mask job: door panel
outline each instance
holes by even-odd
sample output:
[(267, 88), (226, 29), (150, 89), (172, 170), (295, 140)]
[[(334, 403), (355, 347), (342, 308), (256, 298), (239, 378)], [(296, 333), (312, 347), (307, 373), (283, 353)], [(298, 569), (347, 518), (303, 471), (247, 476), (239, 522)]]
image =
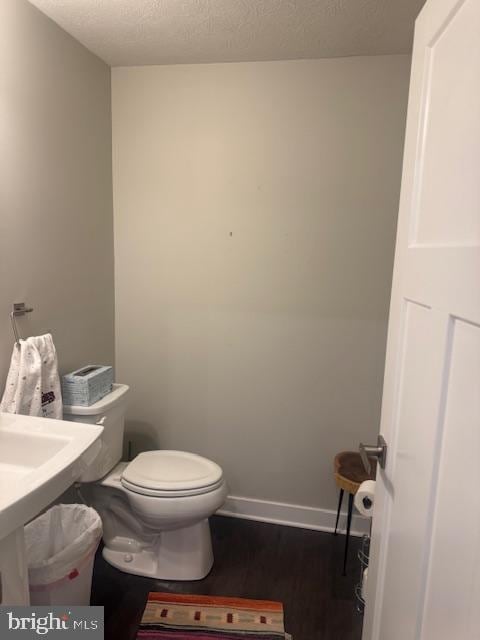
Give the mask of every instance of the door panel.
[(414, 242), (421, 244), (467, 244), (480, 242), (480, 181), (478, 173), (478, 151), (480, 143), (480, 75), (471, 60), (480, 56), (480, 15), (475, 5), (479, 0), (468, 0), (448, 17), (428, 44), (424, 76), (429, 86), (425, 87), (425, 104), (424, 144), (417, 162), (419, 196), (417, 233)]
[[(439, 468), (440, 467), (431, 545), (430, 571), (428, 577), (425, 611), (424, 640), (436, 640), (443, 635), (459, 638), (480, 638), (480, 594), (479, 590), (480, 544), (480, 492), (474, 489), (480, 485), (480, 327), (457, 319), (453, 321), (450, 377), (446, 402), (445, 421)], [(464, 372), (467, 368), (472, 375), (465, 377)], [(456, 550), (460, 547), (461, 551), (460, 557)]]
[[(422, 603), (422, 595), (425, 579), (425, 542), (431, 526), (432, 478), (435, 472), (435, 461), (432, 454), (424, 458), (418, 455), (418, 451), (434, 452), (439, 447), (439, 412), (441, 408), (441, 395), (449, 359), (449, 341), (448, 318), (443, 314), (416, 303), (406, 301), (405, 334), (403, 344), (404, 350), (397, 409), (396, 426), (397, 439), (395, 445), (396, 461), (391, 498), (395, 506), (391, 512), (389, 524), (388, 559), (386, 563), (384, 580), (385, 606), (379, 637), (397, 640), (414, 637), (417, 621)], [(396, 617), (398, 602), (402, 602), (403, 607), (411, 613), (403, 619), (403, 624), (391, 627), (391, 619)]]

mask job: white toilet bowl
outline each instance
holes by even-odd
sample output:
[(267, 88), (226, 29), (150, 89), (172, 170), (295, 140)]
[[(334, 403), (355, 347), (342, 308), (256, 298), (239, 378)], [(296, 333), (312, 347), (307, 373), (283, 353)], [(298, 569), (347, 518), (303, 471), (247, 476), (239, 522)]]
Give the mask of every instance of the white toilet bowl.
[(102, 518), (104, 530), (104, 543), (103, 556), (112, 565), (125, 572), (167, 580), (200, 580), (208, 574), (213, 564), (213, 556), (208, 518), (224, 503), (227, 493), (227, 487), (220, 468), (215, 463), (194, 454), (172, 451), (153, 451), (140, 454), (132, 463), (120, 463), (99, 482), (89, 485), (91, 493), (90, 501)]
[(104, 428), (101, 441), (102, 446), (99, 454), (80, 477), (81, 493), (102, 517), (105, 545), (102, 556), (112, 565), (125, 572), (167, 580), (197, 580), (206, 576), (212, 567), (213, 557), (208, 519), (223, 503), (227, 495), (227, 488), (221, 468), (214, 462), (192, 453), (161, 450), (141, 453), (130, 463), (120, 462), (122, 450), (128, 390), (128, 385), (114, 384), (112, 392), (91, 406), (64, 406), (64, 417), (69, 420), (102, 424)]

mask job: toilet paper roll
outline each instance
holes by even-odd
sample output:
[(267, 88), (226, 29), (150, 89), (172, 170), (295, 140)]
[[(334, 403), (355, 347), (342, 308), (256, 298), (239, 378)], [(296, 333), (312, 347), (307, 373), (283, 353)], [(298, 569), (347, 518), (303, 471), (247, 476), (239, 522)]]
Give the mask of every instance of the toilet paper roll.
[(367, 517), (372, 517), (374, 503), (375, 489), (376, 482), (373, 480), (367, 480), (361, 484), (355, 496), (354, 503), (358, 511), (363, 515)]

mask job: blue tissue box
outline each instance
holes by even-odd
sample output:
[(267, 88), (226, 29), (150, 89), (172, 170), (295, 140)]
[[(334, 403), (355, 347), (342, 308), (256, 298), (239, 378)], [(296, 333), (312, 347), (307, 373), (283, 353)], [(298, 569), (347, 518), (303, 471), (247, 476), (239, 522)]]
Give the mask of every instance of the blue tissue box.
[(90, 406), (112, 391), (113, 379), (113, 369), (111, 366), (93, 365), (88, 365), (77, 370), (62, 376), (61, 384), (63, 404), (69, 406)]

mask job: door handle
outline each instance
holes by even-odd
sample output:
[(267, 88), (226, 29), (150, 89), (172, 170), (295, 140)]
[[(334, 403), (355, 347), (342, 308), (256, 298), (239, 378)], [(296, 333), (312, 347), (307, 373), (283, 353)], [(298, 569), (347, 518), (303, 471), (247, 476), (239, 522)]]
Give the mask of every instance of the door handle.
[(377, 445), (368, 445), (360, 442), (359, 449), (360, 455), (366, 472), (370, 475), (372, 470), (369, 458), (376, 458), (381, 468), (385, 468), (387, 452), (387, 444), (382, 435), (379, 435), (377, 441)]

